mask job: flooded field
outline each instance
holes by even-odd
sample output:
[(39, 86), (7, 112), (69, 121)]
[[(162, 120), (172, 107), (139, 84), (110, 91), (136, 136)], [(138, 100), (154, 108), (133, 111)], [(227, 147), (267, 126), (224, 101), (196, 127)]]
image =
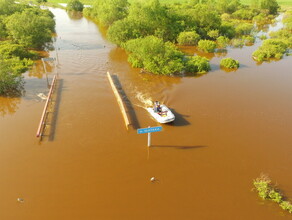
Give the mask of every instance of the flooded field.
[[(292, 173), (289, 169), (292, 165), (292, 122), (291, 57), (269, 63), (257, 64), (251, 57), (252, 52), (260, 45), (259, 41), (253, 46), (234, 49), (228, 49), (228, 56), (239, 60), (241, 66), (236, 72), (226, 72), (220, 69), (219, 63), (222, 56), (215, 55), (211, 61), (212, 71), (200, 77), (171, 77), (141, 74), (139, 69), (132, 69), (127, 61), (127, 56), (124, 51), (108, 42), (105, 37), (105, 30), (99, 29), (95, 23), (80, 16), (76, 17), (69, 16), (63, 9), (51, 9), (56, 16), (57, 32), (56, 44), (59, 60), (58, 70), (59, 76), (58, 86), (54, 98), (54, 104), (45, 136), (41, 142), (35, 136), (45, 102), (38, 94), (48, 94), (47, 78), (40, 61), (33, 71), (25, 75), (25, 95), (20, 98), (0, 98), (0, 132), (1, 136), (0, 153), (0, 196), (0, 220), (44, 220), (61, 219), (79, 220), (152, 219), (159, 220), (196, 219), (205, 220), (220, 219), (229, 220), (263, 219), (267, 220), (284, 219), (292, 219), (289, 213), (281, 210), (276, 204), (268, 201), (262, 201), (253, 190), (252, 180), (259, 176), (262, 172), (268, 174), (288, 198), (292, 198)], [(147, 134), (137, 134), (137, 127), (158, 126), (144, 108), (150, 100), (159, 100), (171, 108), (177, 117), (173, 124), (163, 126), (163, 131), (152, 134), (152, 148), (147, 148)], [(126, 130), (121, 113), (106, 76), (107, 71), (117, 75), (133, 111), (134, 126)], [(52, 80), (55, 68), (49, 68), (48, 82)], [(150, 177), (155, 177), (157, 182), (150, 182)], [(183, 48), (190, 53), (194, 53), (193, 49)], [(49, 55), (55, 58), (55, 50)], [(22, 198), (24, 202), (18, 202), (17, 198)]]

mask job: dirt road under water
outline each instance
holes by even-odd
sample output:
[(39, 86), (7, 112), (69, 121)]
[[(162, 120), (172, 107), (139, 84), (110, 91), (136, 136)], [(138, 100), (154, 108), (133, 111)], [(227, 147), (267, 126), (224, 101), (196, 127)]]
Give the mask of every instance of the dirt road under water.
[[(47, 220), (58, 219), (83, 220), (148, 219), (161, 220), (194, 219), (207, 220), (220, 219), (229, 220), (263, 219), (268, 220), (291, 219), (291, 215), (283, 211), (274, 203), (261, 201), (253, 190), (252, 180), (259, 176), (261, 172), (267, 173), (271, 178), (284, 192), (286, 196), (292, 198), (292, 140), (291, 136), (292, 124), (292, 80), (291, 65), (292, 57), (286, 57), (279, 61), (259, 65), (251, 59), (251, 54), (259, 44), (241, 49), (229, 49), (227, 56), (240, 60), (241, 66), (239, 70), (227, 73), (220, 69), (219, 62), (222, 57), (214, 57), (211, 61), (212, 71), (200, 77), (168, 77), (143, 74), (129, 66), (125, 52), (111, 44), (104, 37), (104, 30), (99, 30), (97, 25), (84, 18), (70, 18), (63, 9), (51, 9), (56, 17), (57, 42), (60, 78), (55, 98), (55, 110), (48, 127), (49, 135), (40, 143), (35, 135), (44, 104), (36, 94), (48, 92), (46, 77), (40, 64), (34, 72), (26, 74), (25, 82), (26, 95), (22, 98), (0, 99), (0, 132), (1, 136), (0, 151), (0, 220)], [(163, 132), (154, 133), (152, 137), (152, 147), (147, 149), (147, 135), (138, 135), (135, 129), (126, 130), (119, 108), (106, 77), (106, 71), (117, 75), (126, 95), (135, 111), (135, 128), (159, 125), (148, 116), (142, 101), (159, 100), (169, 106), (178, 117), (172, 125), (163, 125)], [(151, 183), (150, 177), (155, 177), (158, 181)], [(16, 198), (23, 198), (25, 202), (18, 202)], [(48, 77), (51, 81), (54, 69)], [(55, 51), (50, 56), (55, 57)]]

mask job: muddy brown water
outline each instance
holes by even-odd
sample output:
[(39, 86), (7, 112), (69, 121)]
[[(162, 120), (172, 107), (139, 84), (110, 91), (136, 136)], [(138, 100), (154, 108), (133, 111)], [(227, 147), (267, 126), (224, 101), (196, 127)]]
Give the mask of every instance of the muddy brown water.
[[(36, 94), (48, 92), (46, 77), (40, 62), (36, 68), (25, 76), (25, 95), (20, 98), (0, 98), (0, 132), (1, 136), (0, 153), (0, 220), (41, 220), (64, 219), (76, 220), (155, 219), (198, 219), (202, 220), (225, 219), (264, 219), (268, 220), (291, 219), (291, 215), (283, 211), (274, 203), (260, 200), (253, 190), (252, 181), (262, 173), (267, 173), (287, 197), (292, 198), (292, 139), (291, 135), (292, 125), (292, 78), (291, 65), (292, 57), (288, 57), (276, 62), (258, 64), (251, 59), (251, 54), (260, 43), (240, 49), (228, 49), (227, 55), (239, 60), (242, 66), (235, 72), (220, 71), (219, 62), (222, 56), (214, 56), (211, 61), (212, 71), (200, 77), (166, 77), (140, 73), (128, 65), (126, 53), (108, 42), (104, 36), (104, 31), (91, 21), (81, 17), (71, 18), (62, 9), (51, 9), (56, 17), (57, 42), (60, 78), (55, 96), (55, 108), (48, 127), (49, 133), (41, 143), (35, 136), (44, 103)], [(135, 127), (157, 126), (145, 110), (142, 100), (159, 100), (169, 106), (178, 118), (173, 124), (163, 126), (163, 131), (152, 135), (152, 147), (147, 149), (147, 134), (137, 135), (135, 128), (126, 129), (114, 96), (106, 77), (106, 71), (117, 75), (131, 105), (135, 112)], [(50, 69), (48, 80), (52, 79), (54, 70)], [(153, 183), (149, 182), (152, 176), (158, 180)], [(24, 202), (18, 202), (16, 198), (23, 198)], [(51, 57), (56, 56), (53, 50)]]

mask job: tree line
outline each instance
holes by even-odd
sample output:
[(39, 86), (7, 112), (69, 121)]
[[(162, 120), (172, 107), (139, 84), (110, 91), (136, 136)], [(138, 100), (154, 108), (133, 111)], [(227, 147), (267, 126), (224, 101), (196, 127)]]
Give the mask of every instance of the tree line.
[(258, 23), (264, 21), (268, 18), (273, 18), (277, 13), (279, 7), (276, 0), (253, 0), (252, 6), (242, 5), (239, 0), (190, 0), (185, 3), (161, 4), (159, 0), (141, 1), (131, 1), (131, 5), (127, 0), (104, 0), (94, 2), (92, 8), (84, 8), (84, 15), (96, 20), (102, 25), (108, 27), (107, 36), (109, 40), (125, 49), (130, 54), (128, 59), (132, 66), (142, 68), (147, 71), (157, 74), (168, 74), (186, 72), (191, 72), (196, 73), (210, 71), (210, 66), (207, 59), (199, 58), (189, 57), (181, 53), (175, 45), (186, 45), (197, 46), (201, 50), (208, 53), (212, 53), (218, 48), (224, 48), (231, 42), (239, 44), (248, 44), (253, 43), (255, 39), (252, 33), (254, 29), (253, 21)]
[(39, 58), (38, 54), (35, 50), (44, 49), (47, 45), (51, 41), (55, 26), (54, 16), (49, 10), (43, 10), (38, 7), (34, 7), (22, 4), (17, 4), (12, 0), (0, 0), (0, 95), (12, 96), (21, 94), (23, 84), (22, 73), (26, 71), (33, 64), (33, 60)]

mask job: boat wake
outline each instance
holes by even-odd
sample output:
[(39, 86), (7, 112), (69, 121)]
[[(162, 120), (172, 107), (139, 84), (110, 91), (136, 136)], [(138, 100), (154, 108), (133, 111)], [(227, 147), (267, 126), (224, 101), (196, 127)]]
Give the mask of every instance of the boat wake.
[(143, 105), (139, 105), (139, 104), (135, 106), (141, 107), (145, 109), (146, 109), (153, 106), (153, 102), (151, 98), (146, 94), (140, 93), (142, 92), (137, 92), (136, 96), (135, 96), (142, 104)]

